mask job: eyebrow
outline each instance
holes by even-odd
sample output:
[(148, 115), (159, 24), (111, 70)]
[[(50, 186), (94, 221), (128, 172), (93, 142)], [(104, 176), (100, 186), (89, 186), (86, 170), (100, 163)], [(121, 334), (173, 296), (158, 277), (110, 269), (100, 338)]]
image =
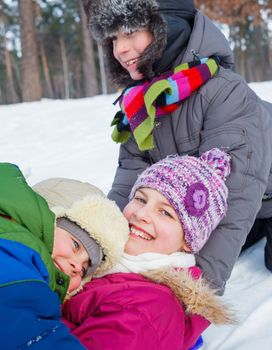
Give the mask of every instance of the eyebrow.
[[(163, 200), (158, 202), (159, 205), (163, 205), (166, 206), (174, 211), (175, 211), (172, 205), (167, 202), (165, 201), (167, 200)], [(139, 192), (145, 197), (149, 197), (144, 193), (145, 192), (141, 190), (143, 189), (139, 189), (135, 192), (134, 197), (138, 191)]]

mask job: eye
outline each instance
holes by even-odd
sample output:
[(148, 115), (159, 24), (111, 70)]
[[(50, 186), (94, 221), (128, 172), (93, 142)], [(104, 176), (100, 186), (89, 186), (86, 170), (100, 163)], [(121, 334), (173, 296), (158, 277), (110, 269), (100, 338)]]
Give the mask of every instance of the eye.
[(72, 238), (73, 245), (76, 250), (79, 250), (80, 249), (80, 245), (76, 240)]
[(137, 33), (141, 31), (137, 29), (136, 29), (131, 29), (127, 31), (123, 34), (127, 37), (132, 37)]
[(137, 30), (129, 30), (125, 32), (125, 36), (129, 37), (133, 35), (136, 31)]
[(138, 195), (135, 195), (134, 200), (140, 203), (145, 204), (146, 202), (146, 200), (142, 197)]
[(173, 218), (172, 214), (168, 211), (164, 209), (162, 209), (161, 212), (161, 214), (168, 217)]

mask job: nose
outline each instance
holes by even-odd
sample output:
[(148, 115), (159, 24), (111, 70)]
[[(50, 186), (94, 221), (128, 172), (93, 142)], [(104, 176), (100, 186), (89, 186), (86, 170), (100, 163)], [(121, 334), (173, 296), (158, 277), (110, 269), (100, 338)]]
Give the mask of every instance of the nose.
[(135, 216), (137, 220), (145, 223), (151, 223), (151, 218), (150, 211), (147, 205), (145, 205), (137, 209), (134, 213)]
[(72, 273), (80, 273), (82, 270), (82, 264), (74, 259), (70, 261), (70, 264)]

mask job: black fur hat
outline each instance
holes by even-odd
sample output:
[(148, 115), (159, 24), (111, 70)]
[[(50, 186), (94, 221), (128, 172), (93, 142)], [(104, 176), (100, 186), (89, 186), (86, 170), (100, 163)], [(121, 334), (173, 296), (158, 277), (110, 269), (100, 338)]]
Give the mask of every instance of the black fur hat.
[[(195, 8), (192, 0), (93, 0), (82, 0), (88, 20), (88, 25), (95, 40), (102, 45), (105, 58), (105, 63), (110, 74), (110, 78), (118, 85), (124, 86), (133, 82), (129, 74), (119, 63), (114, 57), (111, 37), (119, 31), (117, 30), (129, 31), (141, 28), (148, 28), (154, 37), (153, 41), (145, 50), (141, 56), (138, 66), (138, 70), (142, 73), (145, 78), (150, 79), (155, 75), (156, 71), (155, 66), (161, 71), (160, 64), (154, 65), (161, 59), (164, 51), (167, 47), (169, 43), (169, 37), (174, 35), (179, 35), (179, 43), (182, 43), (181, 29), (174, 28), (171, 33), (171, 26), (176, 21), (169, 17), (174, 17), (176, 16), (186, 24), (186, 34), (183, 41), (187, 43), (191, 31), (191, 27), (187, 21), (193, 20), (195, 12)], [(183, 26), (180, 22), (177, 27), (181, 27), (184, 32)]]

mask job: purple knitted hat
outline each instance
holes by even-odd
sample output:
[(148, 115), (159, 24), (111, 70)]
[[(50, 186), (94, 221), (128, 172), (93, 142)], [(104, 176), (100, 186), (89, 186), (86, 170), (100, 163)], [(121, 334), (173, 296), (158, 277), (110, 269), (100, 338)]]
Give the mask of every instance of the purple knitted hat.
[(145, 170), (137, 179), (130, 193), (130, 200), (137, 190), (144, 187), (154, 189), (161, 193), (169, 202), (176, 212), (182, 225), (185, 237), (184, 238), (192, 253), (197, 253), (204, 245), (213, 231), (225, 215), (227, 210), (227, 202), (228, 190), (225, 184), (226, 177), (230, 174), (230, 156), (216, 147), (204, 153), (198, 158), (191, 156), (170, 156), (154, 164)]

